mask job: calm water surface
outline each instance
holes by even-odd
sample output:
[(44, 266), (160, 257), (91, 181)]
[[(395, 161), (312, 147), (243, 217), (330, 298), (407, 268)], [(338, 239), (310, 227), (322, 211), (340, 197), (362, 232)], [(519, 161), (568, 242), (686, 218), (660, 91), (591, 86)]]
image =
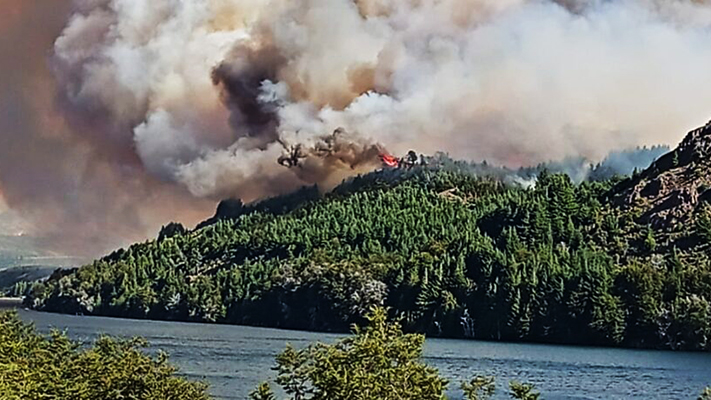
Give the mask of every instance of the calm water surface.
[[(425, 348), (425, 361), (440, 370), (442, 374), (451, 380), (452, 398), (460, 398), (456, 390), (460, 382), (478, 373), (497, 376), (499, 387), (497, 399), (506, 399), (502, 384), (512, 379), (535, 383), (545, 399), (552, 400), (573, 399), (695, 399), (704, 387), (711, 384), (711, 354), (666, 352), (544, 345), (496, 343), (471, 341), (428, 339)], [(204, 379), (211, 384), (211, 392), (217, 399), (246, 399), (248, 394), (259, 382), (272, 375), (273, 357), (289, 343), (299, 347), (315, 341), (331, 342), (343, 336), (326, 334), (234, 326), (134, 320), (72, 316), (20, 311), (21, 318), (34, 322), (41, 331), (46, 332), (51, 328), (67, 329), (72, 338), (84, 341), (94, 340), (101, 333), (126, 337), (141, 336), (149, 340), (152, 351), (162, 350), (170, 354), (172, 362), (180, 367), (181, 373), (192, 378)]]

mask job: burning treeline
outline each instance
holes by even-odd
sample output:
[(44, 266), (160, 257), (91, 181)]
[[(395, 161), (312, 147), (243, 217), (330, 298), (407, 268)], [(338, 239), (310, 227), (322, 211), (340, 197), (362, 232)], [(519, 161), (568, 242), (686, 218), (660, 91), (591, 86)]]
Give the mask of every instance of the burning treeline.
[[(379, 154), (403, 155), (411, 148), (426, 155), (442, 150), (454, 156), (516, 167), (569, 156), (599, 158), (610, 150), (652, 143), (676, 143), (681, 138), (668, 136), (706, 121), (711, 107), (711, 47), (711, 6), (708, 1), (674, 0), (406, 0), (56, 0), (57, 12), (38, 0), (7, 0), (12, 29), (1, 42), (17, 55), (34, 52), (16, 68), (12, 64), (2, 69), (34, 71), (25, 81), (41, 82), (40, 89), (18, 101), (14, 93), (30, 90), (15, 77), (2, 76), (4, 105), (42, 124), (18, 124), (8, 115), (0, 114), (0, 127), (11, 146), (0, 146), (0, 188), (9, 206), (53, 225), (78, 225), (76, 231), (115, 231), (122, 240), (146, 234), (168, 219), (186, 219), (187, 212), (207, 213), (214, 200), (234, 196), (249, 201), (316, 183), (327, 187), (352, 174), (380, 165)], [(51, 48), (49, 60), (43, 58), (47, 47)]]

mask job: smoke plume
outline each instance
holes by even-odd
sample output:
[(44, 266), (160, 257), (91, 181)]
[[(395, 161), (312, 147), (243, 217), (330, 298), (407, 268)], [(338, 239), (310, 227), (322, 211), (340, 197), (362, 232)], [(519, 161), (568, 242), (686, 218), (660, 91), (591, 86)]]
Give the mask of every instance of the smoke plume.
[(38, 246), (84, 257), (95, 256), (111, 248), (154, 235), (161, 223), (174, 218), (194, 223), (210, 212), (213, 203), (196, 199), (185, 189), (148, 174), (131, 148), (132, 136), (127, 137), (128, 146), (121, 147), (115, 130), (96, 130), (91, 128), (101, 119), (97, 113), (75, 121), (57, 105), (57, 78), (48, 67), (52, 62), (51, 48), (70, 17), (71, 2), (60, 0), (0, 0), (0, 89), (0, 192), (5, 204), (0, 206), (0, 234), (17, 234), (21, 231), (35, 238)]
[[(707, 121), (711, 107), (711, 2), (703, 0), (106, 0), (53, 0), (3, 0), (10, 12), (1, 23), (2, 83), (0, 187), (10, 208), (23, 208), (30, 219), (66, 229), (116, 230), (115, 237), (138, 237), (163, 217), (190, 221), (210, 203), (199, 200), (238, 197), (248, 201), (315, 183), (328, 186), (353, 173), (371, 168), (382, 148), (400, 155), (411, 148), (424, 154), (443, 150), (455, 157), (487, 161), (512, 167), (575, 156), (597, 159), (615, 149), (657, 143), (676, 144), (686, 131)], [(276, 162), (294, 151), (304, 158), (294, 168), (284, 168)]]

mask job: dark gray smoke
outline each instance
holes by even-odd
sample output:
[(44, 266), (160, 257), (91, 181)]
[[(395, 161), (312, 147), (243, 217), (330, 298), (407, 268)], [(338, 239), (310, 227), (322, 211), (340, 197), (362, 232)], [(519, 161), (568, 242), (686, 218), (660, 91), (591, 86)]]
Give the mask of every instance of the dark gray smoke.
[(246, 136), (258, 139), (253, 145), (258, 148), (264, 148), (267, 144), (275, 142), (279, 138), (278, 131), (278, 120), (276, 107), (268, 102), (261, 101), (262, 86), (263, 82), (275, 80), (279, 69), (287, 60), (274, 48), (267, 43), (262, 43), (256, 49), (251, 46), (252, 42), (237, 47), (230, 52), (229, 56), (234, 62), (222, 62), (212, 72), (213, 83), (221, 89), (223, 100), (231, 111), (230, 123), (238, 137)]

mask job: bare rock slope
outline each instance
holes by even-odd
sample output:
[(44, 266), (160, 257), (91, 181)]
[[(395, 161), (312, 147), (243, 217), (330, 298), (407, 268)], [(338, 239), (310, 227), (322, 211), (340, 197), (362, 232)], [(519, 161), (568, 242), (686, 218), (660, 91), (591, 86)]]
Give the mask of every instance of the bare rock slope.
[(689, 132), (680, 145), (674, 150), (658, 159), (647, 169), (622, 182), (613, 189), (611, 195), (616, 205), (632, 211), (637, 215), (638, 222), (648, 224), (657, 230), (679, 230), (695, 220), (705, 203), (711, 202), (711, 121), (704, 126)]

